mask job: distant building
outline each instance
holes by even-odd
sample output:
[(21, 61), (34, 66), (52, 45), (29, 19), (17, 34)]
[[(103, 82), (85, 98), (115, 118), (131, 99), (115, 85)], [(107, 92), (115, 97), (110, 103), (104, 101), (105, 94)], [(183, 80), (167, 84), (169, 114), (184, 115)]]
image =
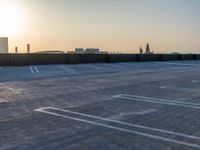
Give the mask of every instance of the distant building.
[(106, 51), (100, 51), (100, 49), (96, 48), (75, 48), (75, 51), (69, 51), (66, 53), (71, 54), (108, 54), (108, 52)]
[(145, 54), (153, 54), (153, 52), (151, 52), (150, 47), (148, 42), (147, 44)]
[(30, 44), (27, 44), (27, 53), (30, 53)]
[(53, 50), (49, 50), (45, 51), (39, 51), (34, 53), (47, 54), (64, 54), (65, 52), (66, 51)]
[(75, 54), (75, 51), (67, 51), (67, 54)]
[(84, 53), (84, 48), (75, 48), (75, 53), (80, 54)]
[(108, 52), (106, 51), (100, 51), (96, 54), (108, 54)]
[(15, 53), (18, 53), (18, 47), (15, 47)]
[(143, 54), (143, 50), (141, 46), (140, 47), (140, 54)]
[(8, 53), (8, 38), (6, 37), (0, 37), (0, 53)]
[(181, 54), (178, 52), (173, 52), (170, 54)]
[(91, 54), (98, 53), (100, 52), (100, 49), (96, 48), (86, 48), (85, 51), (85, 53), (89, 54), (93, 53)]

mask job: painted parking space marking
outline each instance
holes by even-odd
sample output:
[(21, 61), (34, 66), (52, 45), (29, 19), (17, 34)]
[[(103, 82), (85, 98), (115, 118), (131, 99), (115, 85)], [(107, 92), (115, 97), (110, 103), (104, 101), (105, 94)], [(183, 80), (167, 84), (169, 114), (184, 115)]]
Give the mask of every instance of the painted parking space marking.
[(200, 83), (200, 80), (192, 80), (191, 83)]
[(29, 68), (32, 74), (33, 73), (34, 73), (32, 66), (29, 66)]
[(153, 103), (160, 104), (169, 105), (183, 107), (196, 109), (200, 109), (200, 104), (196, 103), (184, 102), (173, 100), (169, 100), (157, 98), (152, 98), (140, 96), (134, 95), (122, 94), (118, 94), (113, 96), (115, 98), (129, 99), (130, 100), (144, 102)]
[(34, 66), (35, 69), (38, 74), (40, 72), (37, 67), (38, 66)]
[(36, 67), (38, 66), (29, 66), (29, 68), (32, 74), (37, 73), (39, 73), (40, 72), (38, 68)]
[(107, 66), (113, 67), (117, 68), (115, 67), (120, 68), (125, 68), (125, 66), (123, 66), (116, 64), (117, 65), (111, 64), (107, 64)]
[(53, 107), (43, 107), (45, 108), (37, 109), (35, 110), (37, 111), (44, 110), (48, 110), (48, 109), (52, 110), (56, 110), (65, 112), (78, 115), (92, 118), (106, 121), (111, 122), (118, 123), (120, 124), (129, 126), (139, 128), (145, 129), (158, 132), (169, 134), (180, 136), (184, 137), (189, 138), (200, 140), (200, 137), (195, 136), (191, 135), (189, 135), (181, 133), (170, 131), (160, 129), (156, 128), (149, 127), (147, 126), (143, 126), (138, 124), (134, 124), (125, 122), (112, 119), (108, 118), (105, 118), (97, 116), (81, 113), (73, 111), (62, 109), (57, 108)]
[(69, 67), (65, 65), (59, 65), (60, 68), (68, 72), (72, 73), (76, 73), (74, 69), (72, 69)]
[[(64, 118), (81, 122), (94, 125), (111, 129), (119, 131), (128, 133), (142, 136), (147, 137), (158, 140), (161, 140), (167, 142), (171, 142), (177, 144), (196, 148), (200, 149), (200, 144), (196, 144), (200, 142), (200, 137), (185, 134), (181, 133), (164, 130), (138, 125), (111, 119), (82, 113), (77, 112), (53, 107), (42, 107), (44, 108), (35, 109), (35, 111), (58, 117)], [(175, 139), (175, 138), (179, 138), (181, 137), (193, 142), (188, 142)], [(172, 136), (172, 138), (166, 137), (166, 135), (168, 136)], [(159, 135), (159, 134), (163, 134), (162, 135), (163, 136)], [(164, 137), (163, 133), (164, 134), (166, 134)], [(151, 131), (151, 133), (147, 132)]]
[(189, 64), (179, 63), (165, 62), (165, 64), (179, 65), (183, 66), (187, 66), (200, 67), (200, 65), (194, 64)]
[(74, 70), (69, 67), (68, 67), (64, 65), (60, 65), (60, 68), (64, 69), (64, 70), (73, 72)]
[(139, 63), (134, 63), (130, 62), (132, 63), (128, 62), (130, 63), (125, 62), (121, 62), (120, 64), (119, 62), (120, 66), (125, 67), (138, 67), (136, 66), (141, 64)]
[(9, 102), (4, 99), (1, 99), (0, 97), (0, 103), (4, 103)]
[[(187, 91), (192, 92), (198, 92), (199, 94), (200, 90), (200, 89), (196, 88), (190, 88), (184, 87), (180, 87), (166, 86), (162, 86), (159, 88), (164, 89), (171, 90), (180, 91), (184, 91), (189, 92)], [(191, 82), (194, 83), (199, 83), (197, 82)]]
[(86, 64), (84, 64), (80, 66), (87, 67), (93, 69), (100, 70), (98, 69), (103, 69), (103, 68), (98, 66)]

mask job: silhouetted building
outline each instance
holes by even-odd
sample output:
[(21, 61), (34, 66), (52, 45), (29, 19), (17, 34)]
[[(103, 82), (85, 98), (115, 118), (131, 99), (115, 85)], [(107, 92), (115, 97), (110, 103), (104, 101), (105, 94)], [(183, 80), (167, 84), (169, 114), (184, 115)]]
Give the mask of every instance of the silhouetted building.
[(30, 53), (30, 44), (27, 44), (27, 53)]
[(178, 52), (173, 52), (170, 54), (181, 54)]
[(75, 53), (80, 54), (84, 53), (84, 48), (75, 48)]
[(143, 50), (141, 46), (140, 47), (140, 54), (143, 54)]
[(34, 53), (48, 54), (64, 54), (66, 52), (64, 51), (60, 50), (62, 51), (58, 50), (48, 50), (44, 51), (39, 51)]
[(67, 51), (67, 54), (75, 54), (75, 51)]
[(18, 47), (15, 47), (15, 53), (18, 53)]
[(96, 48), (75, 48), (75, 51), (67, 51), (68, 54), (108, 54), (108, 52), (106, 51), (100, 51), (100, 49)]
[(146, 50), (145, 54), (153, 54), (153, 52), (151, 52), (150, 48), (149, 43), (147, 43)]
[(8, 53), (8, 38), (6, 37), (0, 37), (0, 53)]
[(99, 51), (99, 52), (95, 54), (108, 54), (108, 52), (106, 51)]
[(85, 51), (85, 53), (90, 54), (90, 53), (94, 54), (95, 53), (99, 53), (101, 51), (97, 48), (86, 48)]

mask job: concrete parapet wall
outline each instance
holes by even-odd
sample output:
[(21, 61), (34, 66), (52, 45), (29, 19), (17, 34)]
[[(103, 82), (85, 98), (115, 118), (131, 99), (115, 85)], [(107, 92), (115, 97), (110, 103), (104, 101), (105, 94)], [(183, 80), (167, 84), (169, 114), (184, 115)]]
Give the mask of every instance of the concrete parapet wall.
[(63, 64), (68, 63), (68, 55), (60, 54), (10, 54), (11, 58), (11, 60), (10, 65), (15, 66), (20, 66), (31, 65), (35, 65), (52, 64)]
[(195, 56), (194, 54), (181, 54), (180, 56), (180, 60), (194, 60)]
[(138, 61), (138, 56), (140, 55), (136, 54), (109, 54), (109, 61), (110, 63), (115, 62), (127, 62)]
[(4, 53), (0, 54), (0, 66), (18, 66), (48, 64), (69, 64), (90, 63), (98, 63), (127, 62), (134, 62), (139, 61), (143, 62), (148, 61), (159, 61), (180, 60), (200, 60), (200, 54), (2, 54)]
[(161, 61), (162, 59), (162, 55), (160, 54), (139, 54), (139, 58), (137, 59), (141, 62), (150, 61)]
[(107, 63), (108, 61), (108, 54), (69, 54), (69, 64), (73, 64), (86, 63)]
[(200, 60), (200, 54), (195, 54), (194, 56), (194, 60)]
[(30, 65), (43, 64), (43, 65), (46, 64), (63, 64), (68, 63), (68, 55), (62, 54), (28, 54), (27, 57), (29, 66)]
[(162, 54), (161, 57), (162, 61), (166, 61), (175, 60), (180, 60), (181, 58), (180, 59), (180, 54)]
[(27, 57), (27, 54), (11, 54), (12, 60), (11, 64), (12, 62), (12, 66), (22, 66), (29, 65), (29, 61)]
[(12, 64), (12, 58), (10, 54), (0, 53), (0, 66), (11, 66)]

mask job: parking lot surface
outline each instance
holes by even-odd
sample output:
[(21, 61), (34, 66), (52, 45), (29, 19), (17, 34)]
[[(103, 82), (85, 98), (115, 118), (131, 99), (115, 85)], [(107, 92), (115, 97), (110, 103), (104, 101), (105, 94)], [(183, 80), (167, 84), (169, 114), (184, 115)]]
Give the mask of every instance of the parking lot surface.
[(68, 65), (64, 64), (52, 65), (38, 65), (18, 67), (12, 67), (0, 66), (0, 150), (88, 150), (173, 150), (193, 150), (200, 149), (200, 61), (170, 61), (168, 62), (142, 62), (120, 63), (84, 64)]

